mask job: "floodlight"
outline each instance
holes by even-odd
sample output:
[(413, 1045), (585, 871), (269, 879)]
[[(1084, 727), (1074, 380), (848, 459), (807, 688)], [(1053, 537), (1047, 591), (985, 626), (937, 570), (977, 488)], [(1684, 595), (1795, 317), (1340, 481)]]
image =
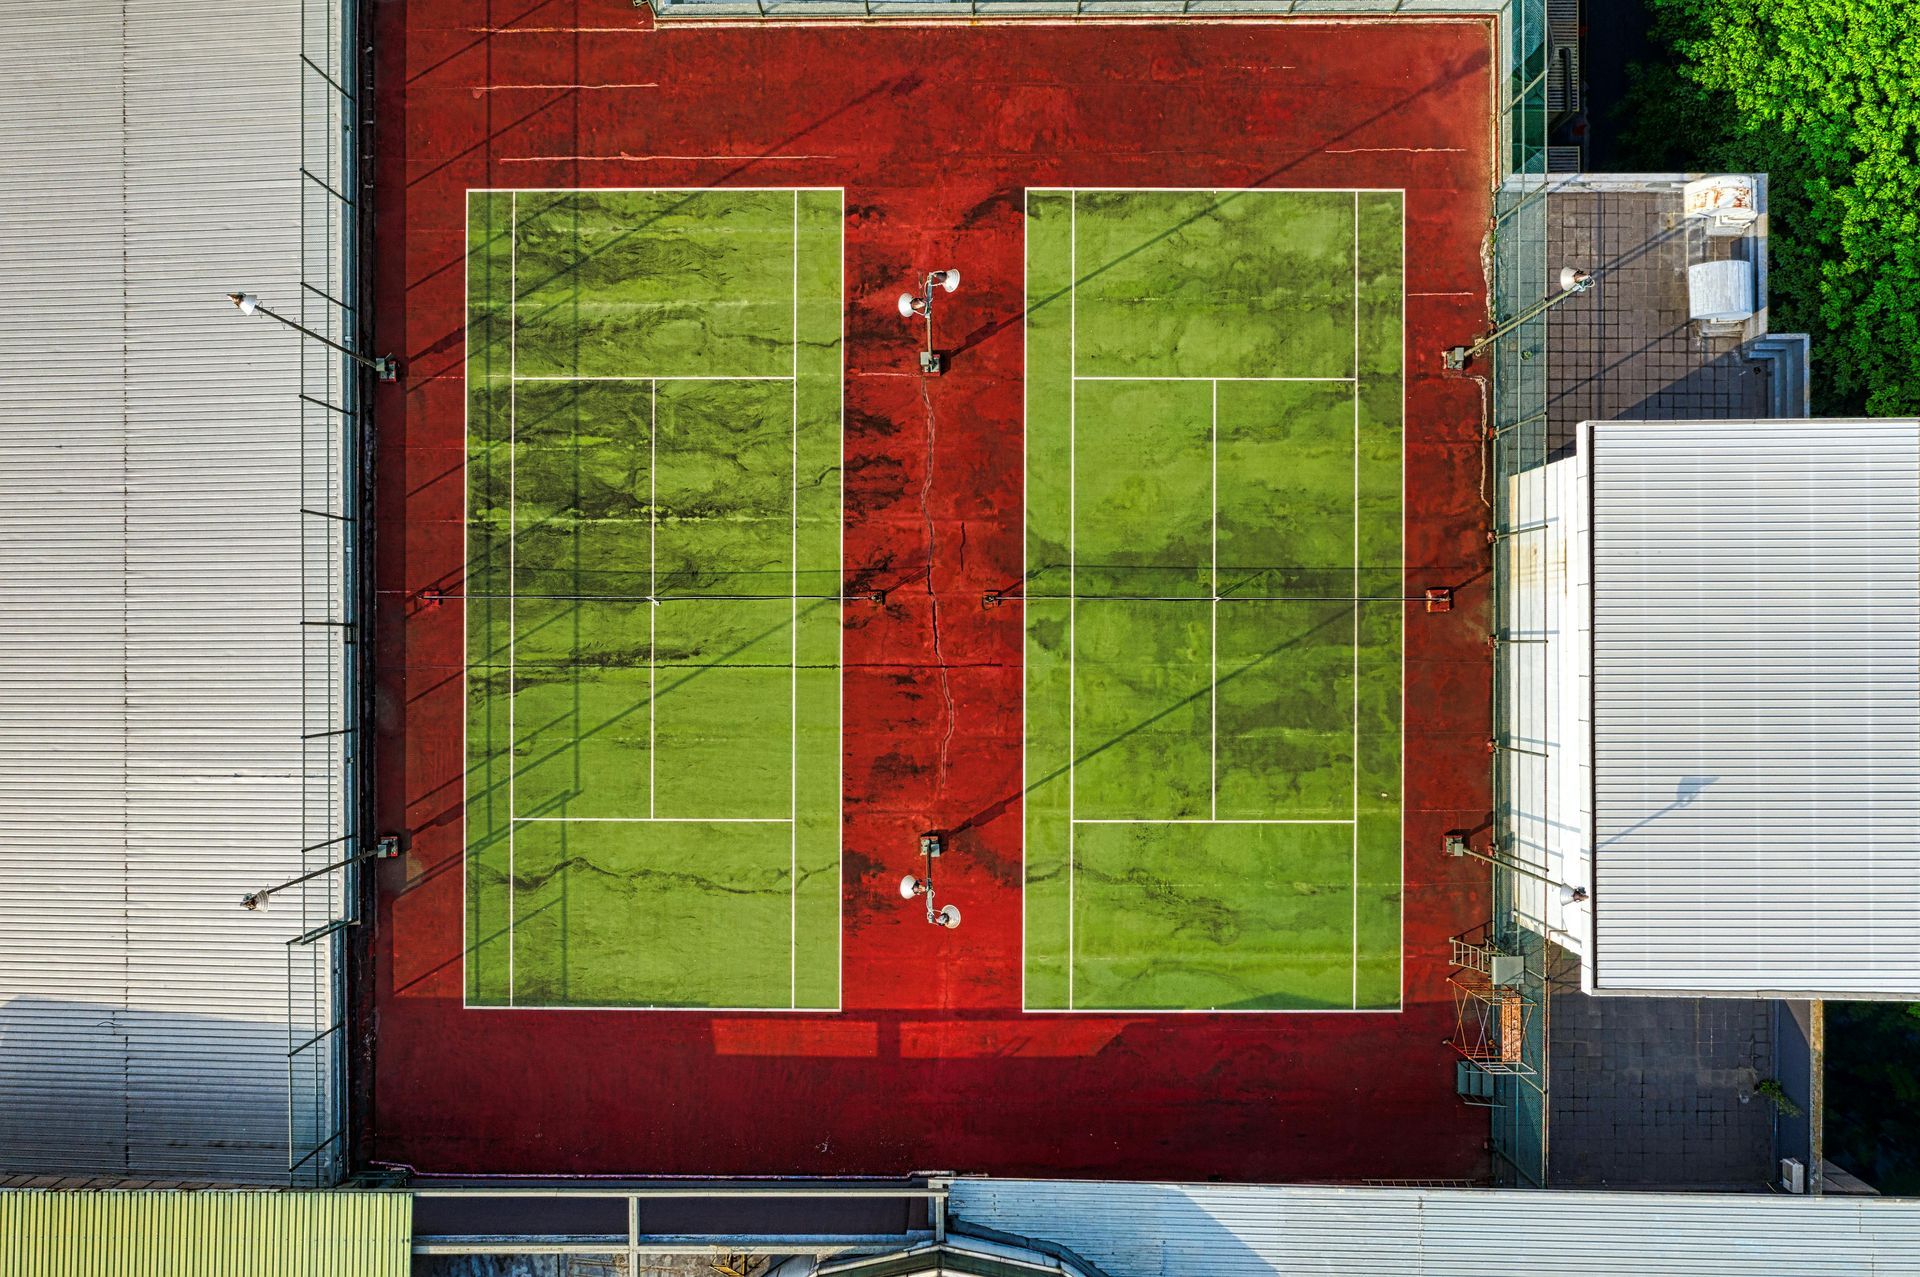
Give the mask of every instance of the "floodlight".
[(919, 353), (918, 363), (922, 374), (941, 375), (947, 368), (947, 354), (935, 350), (933, 343), (933, 308), (937, 290), (950, 294), (957, 290), (960, 282), (960, 272), (952, 267), (944, 270), (927, 271), (920, 275), (919, 291), (900, 294), (896, 307), (903, 318), (924, 317), (927, 329), (925, 348)]
[(272, 894), (271, 889), (264, 889), (243, 897), (241, 903), (243, 908), (253, 911), (263, 911), (268, 908)]
[(960, 911), (952, 905), (937, 907), (935, 899), (935, 863), (945, 850), (946, 835), (939, 831), (926, 831), (919, 836), (918, 842), (924, 865), (924, 875), (906, 875), (899, 882), (899, 893), (905, 900), (923, 897), (926, 922), (948, 929), (958, 927), (960, 920)]
[(1591, 286), (1593, 277), (1589, 272), (1569, 266), (1562, 268), (1559, 277), (1560, 288), (1564, 292), (1582, 291)]
[(258, 296), (243, 292), (228, 293), (229, 298), (242, 313), (249, 316), (255, 314), (258, 308)]

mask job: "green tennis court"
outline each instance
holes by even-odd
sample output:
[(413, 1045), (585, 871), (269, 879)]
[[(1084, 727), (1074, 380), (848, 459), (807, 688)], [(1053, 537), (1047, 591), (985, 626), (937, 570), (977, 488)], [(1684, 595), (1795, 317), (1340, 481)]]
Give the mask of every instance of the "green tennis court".
[(1025, 1005), (1032, 1010), (1247, 1011), (1397, 1008), (1401, 989), (1403, 194), (1383, 191), (1201, 190), (1031, 190), (1027, 196), (1026, 447)]
[(840, 954), (840, 709), (842, 197), (838, 190), (470, 191), (468, 204), (467, 407), (466, 995), (469, 1005), (818, 1009), (838, 1006)]

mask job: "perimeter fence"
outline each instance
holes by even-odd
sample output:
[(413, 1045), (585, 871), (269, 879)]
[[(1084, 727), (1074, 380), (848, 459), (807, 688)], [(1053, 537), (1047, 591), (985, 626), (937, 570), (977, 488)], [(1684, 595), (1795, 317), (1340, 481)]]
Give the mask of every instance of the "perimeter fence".
[[(302, 743), (301, 874), (312, 876), (296, 893), (301, 926), (286, 948), (289, 1185), (322, 1188), (339, 1182), (347, 1172), (348, 935), (359, 920), (362, 883), (358, 860), (365, 852), (364, 592), (366, 581), (363, 502), (369, 453), (369, 374), (356, 361), (319, 340), (300, 338), (301, 465), (300, 486)], [(300, 0), (301, 167), (299, 324), (341, 346), (364, 355), (369, 331), (363, 247), (367, 214), (362, 164), (365, 69), (358, 0)]]
[[(1556, 45), (1547, 0), (646, 0), (662, 23), (719, 19), (1076, 19), (1278, 17), (1300, 18), (1493, 16), (1498, 22), (1497, 120), (1499, 169), (1490, 237), (1493, 323), (1519, 314), (1548, 295), (1548, 131), (1553, 111), (1568, 100), (1568, 50)], [(1514, 326), (1484, 353), (1477, 368), (1488, 393), (1483, 496), (1488, 509), (1493, 633), (1514, 638), (1547, 615), (1544, 573), (1526, 572), (1516, 549), (1537, 532), (1546, 497), (1548, 349), (1546, 318), (1541, 315)], [(1479, 933), (1492, 947), (1523, 958), (1519, 995), (1538, 1012), (1527, 1018), (1517, 1069), (1488, 1078), (1498, 1179), (1538, 1186), (1546, 1181), (1550, 945), (1518, 920), (1519, 877), (1493, 869), (1493, 915)], [(1544, 757), (1548, 743), (1538, 738), (1551, 688), (1531, 672), (1516, 669), (1512, 643), (1497, 643), (1490, 725), (1494, 847), (1513, 854), (1515, 811), (1546, 811), (1550, 769), (1533, 762)]]

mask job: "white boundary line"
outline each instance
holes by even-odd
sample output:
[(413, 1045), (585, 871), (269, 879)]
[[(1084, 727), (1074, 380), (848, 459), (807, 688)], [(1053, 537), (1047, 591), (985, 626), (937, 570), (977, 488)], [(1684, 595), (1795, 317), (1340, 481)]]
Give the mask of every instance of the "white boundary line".
[(709, 186), (659, 186), (531, 187), (469, 187), (468, 194), (547, 194), (596, 196), (606, 194), (716, 194), (733, 192), (786, 193), (839, 193), (844, 197), (845, 188), (841, 186), (776, 185), (772, 186), (724, 184)]
[(835, 740), (836, 744), (836, 776), (834, 812), (836, 925), (834, 930), (836, 983), (835, 1012), (842, 1009), (844, 1002), (844, 940), (845, 886), (844, 873), (845, 667), (845, 535), (846, 511), (845, 488), (846, 460), (845, 440), (847, 287), (846, 276), (845, 188), (839, 188), (840, 201), (837, 225), (840, 240), (839, 307), (841, 321), (839, 374), (837, 383), (839, 475), (839, 517), (836, 523), (836, 588), (842, 599), (836, 604), (834, 617), (837, 643)]
[(589, 817), (585, 816), (541, 817), (519, 817), (515, 823), (550, 823), (561, 824), (584, 823), (639, 824), (755, 824), (788, 825), (794, 823), (788, 817)]
[(1077, 387), (1077, 191), (1069, 193), (1069, 495), (1068, 680), (1068, 739), (1067, 766), (1068, 814), (1068, 901), (1066, 962), (1068, 1011), (1074, 1010), (1076, 950), (1075, 941), (1076, 852), (1077, 802), (1076, 732), (1077, 702)]
[(1020, 770), (1022, 871), (1020, 973), (1021, 1007), (1027, 1008), (1027, 976), (1029, 961), (1028, 927), (1029, 895), (1027, 888), (1026, 849), (1030, 794), (1028, 783), (1028, 637), (1031, 627), (1031, 615), (1026, 596), (1028, 583), (1027, 566), (1030, 560), (1028, 503), (1030, 392), (1032, 376), (1028, 337), (1031, 302), (1030, 263), (1031, 190), (1023, 188), (1021, 302), (1022, 328), (1022, 463), (1020, 493), (1022, 569), (1021, 638), (1021, 749)]
[[(472, 898), (469, 893), (468, 858), (471, 833), (468, 820), (472, 766), (470, 746), (472, 639), (468, 600), (463, 597), (461, 637), (461, 818), (461, 988), (463, 1009), (468, 1003), (474, 973), (470, 971)], [(469, 190), (463, 202), (462, 414), (462, 593), (469, 591), (472, 559), (471, 468), (472, 451), (470, 413), (472, 352), (470, 339), (473, 195)]]
[[(1398, 1005), (1405, 1005), (1406, 897), (1407, 893), (1405, 811), (1406, 797), (1407, 602), (1403, 600), (1399, 608), (1400, 698), (1399, 801), (1396, 816), (1396, 837), (1401, 849), (1399, 883), (1400, 914), (1396, 952), (1398, 974), (1396, 984)], [(1408, 331), (1406, 319), (1407, 305), (1407, 196), (1403, 189), (1399, 200), (1401, 237), (1398, 248), (1401, 267), (1400, 314), (1400, 430), (1399, 447), (1402, 462), (1399, 492), (1401, 512), (1399, 577), (1402, 596), (1407, 593), (1406, 574), (1407, 519), (1408, 515), (1407, 488), (1408, 451), (1407, 370)]]
[(1249, 376), (1219, 377), (1177, 375), (1109, 375), (1075, 374), (1074, 381), (1123, 382), (1208, 382), (1216, 385), (1223, 382), (1246, 383), (1350, 383), (1356, 381), (1355, 377), (1253, 377)]
[(658, 381), (650, 382), (649, 399), (649, 588), (648, 593), (649, 657), (648, 749), (649, 817), (657, 816), (657, 614), (658, 610), (657, 565), (657, 442), (658, 426), (657, 393)]
[(1192, 818), (1078, 818), (1073, 822), (1080, 825), (1184, 825), (1207, 826), (1259, 825), (1349, 826), (1356, 824), (1354, 819), (1340, 818)]
[(1360, 197), (1357, 191), (1353, 194), (1352, 253), (1353, 270), (1352, 311), (1353, 315), (1352, 452), (1353, 477), (1352, 490), (1353, 532), (1352, 536), (1353, 586), (1352, 695), (1353, 753), (1351, 771), (1354, 820), (1352, 846), (1352, 920), (1350, 936), (1351, 1005), (1358, 1010), (1358, 935), (1359, 775), (1361, 763), (1360, 734), (1360, 636), (1362, 608), (1360, 582), (1361, 545), (1360, 540), (1360, 322), (1361, 295), (1360, 272)]
[(508, 780), (507, 808), (509, 873), (507, 877), (508, 1007), (516, 1005), (517, 962), (516, 957), (517, 907), (516, 826), (517, 796), (517, 611), (514, 597), (517, 574), (517, 343), (517, 194), (510, 196), (509, 249), (510, 254), (509, 319), (510, 372), (509, 377), (509, 515), (507, 603), (509, 631), (507, 776)]
[(797, 1010), (797, 989), (798, 797), (798, 667), (799, 457), (799, 264), (800, 254), (799, 191), (792, 192), (792, 236), (791, 319), (790, 528), (790, 790), (789, 799), (790, 851), (789, 889), (790, 905), (790, 1007)]
[[(462, 834), (461, 883), (462, 883), (462, 1009), (479, 1012), (515, 1010), (607, 1012), (611, 1011), (675, 1012), (717, 1015), (780, 1013), (826, 1015), (844, 1010), (844, 615), (835, 615), (841, 677), (838, 718), (835, 724), (838, 749), (837, 791), (835, 803), (836, 899), (840, 924), (834, 938), (836, 951), (836, 1002), (830, 1007), (674, 1006), (653, 1004), (549, 1004), (533, 1006), (519, 1004), (513, 998), (514, 945), (512, 872), (513, 829), (519, 823), (786, 823), (794, 826), (797, 847), (797, 818), (517, 818), (513, 814), (513, 447), (515, 400), (513, 386), (522, 381), (648, 381), (773, 380), (790, 381), (796, 385), (795, 445), (797, 449), (797, 249), (798, 196), (804, 193), (836, 192), (840, 197), (839, 219), (836, 224), (840, 242), (839, 529), (836, 543), (840, 576), (844, 582), (844, 530), (845, 530), (846, 233), (845, 233), (845, 187), (799, 186), (745, 187), (745, 186), (702, 187), (703, 188), (597, 187), (597, 188), (512, 188), (469, 187), (466, 194), (467, 225), (463, 229), (463, 563), (470, 562), (470, 536), (471, 536), (470, 477), (471, 460), (470, 386), (465, 383), (470, 360), (470, 299), (472, 199), (477, 195), (508, 194), (510, 197), (509, 857), (508, 908), (509, 1000), (507, 1004), (471, 1002), (465, 968), (471, 953), (466, 839), (468, 761), (468, 684), (470, 680), (470, 662), (463, 659), (462, 767)], [(556, 193), (556, 194), (660, 193), (713, 193), (719, 191), (774, 191), (794, 194), (796, 230), (795, 232), (794, 309), (796, 375), (774, 377), (594, 377), (594, 378), (518, 378), (514, 361), (517, 357), (513, 311), (517, 292), (517, 196), (522, 193)], [(463, 603), (462, 648), (469, 642)], [(797, 898), (797, 874), (790, 880), (790, 896)], [(652, 765), (652, 707), (650, 703), (650, 782)], [(650, 500), (655, 487), (650, 463)], [(797, 750), (797, 710), (793, 721)], [(797, 616), (792, 641), (797, 646)], [(797, 790), (797, 773), (790, 787)], [(793, 602), (797, 612), (797, 585)], [(653, 552), (650, 528), (650, 560)]]
[[(1349, 188), (1252, 187), (1239, 189), (1213, 187), (1027, 187), (1023, 192), (1023, 447), (1022, 502), (1023, 563), (1026, 561), (1028, 503), (1025, 494), (1030, 473), (1027, 439), (1032, 370), (1026, 337), (1030, 325), (1031, 285), (1028, 273), (1031, 270), (1028, 230), (1032, 194), (1068, 194), (1070, 208), (1069, 603), (1069, 696), (1068, 796), (1069, 796), (1068, 1007), (1036, 1008), (1026, 1003), (1026, 965), (1028, 964), (1026, 913), (1023, 890), (1021, 973), (1022, 1013), (1049, 1016), (1066, 1014), (1181, 1015), (1399, 1015), (1405, 1012), (1406, 849), (1405, 848), (1406, 669), (1405, 602), (1403, 600), (1400, 626), (1401, 697), (1399, 771), (1402, 790), (1398, 823), (1401, 843), (1400, 904), (1402, 905), (1396, 951), (1401, 976), (1395, 1006), (1382, 1008), (1357, 1008), (1358, 710), (1358, 613), (1364, 602), (1359, 595), (1359, 363), (1358, 364), (1360, 291), (1359, 291), (1358, 201), (1361, 194), (1396, 194), (1400, 198), (1401, 237), (1399, 252), (1401, 265), (1400, 380), (1401, 379), (1400, 453), (1402, 462), (1399, 495), (1401, 509), (1400, 551), (1403, 558), (1406, 546), (1406, 188)], [(1350, 382), (1353, 386), (1355, 486), (1354, 495), (1355, 688), (1353, 774), (1355, 818), (1351, 821), (1105, 821), (1075, 817), (1073, 758), (1074, 628), (1072, 618), (1078, 582), (1075, 580), (1076, 485), (1073, 481), (1076, 449), (1074, 386), (1081, 380), (1221, 380)], [(1351, 824), (1354, 829), (1353, 1004), (1347, 1008), (1075, 1008), (1073, 995), (1073, 828), (1079, 824), (1226, 823)], [(1354, 202), (1354, 289), (1352, 303), (1355, 330), (1355, 376), (1345, 378), (1131, 378), (1082, 376), (1073, 367), (1077, 340), (1077, 195), (1083, 192), (1152, 192), (1251, 194), (1262, 192), (1349, 194)], [(1022, 686), (1022, 795), (1027, 793), (1028, 762), (1025, 724), (1029, 715), (1025, 675)], [(1023, 803), (1023, 888), (1025, 887), (1026, 833)], [(1023, 658), (1027, 628), (1023, 619)], [(1405, 565), (1401, 566), (1404, 592)]]
[(1209, 617), (1210, 652), (1209, 657), (1209, 817), (1216, 822), (1218, 818), (1218, 707), (1217, 686), (1219, 679), (1217, 652), (1219, 592), (1218, 553), (1219, 468), (1218, 463), (1219, 424), (1218, 419), (1218, 380), (1210, 383), (1210, 598)]
[(1380, 187), (1299, 187), (1261, 186), (1239, 188), (1210, 186), (1036, 186), (1027, 188), (1029, 193), (1082, 194), (1131, 194), (1144, 192), (1210, 194), (1236, 196), (1264, 193), (1316, 194), (1334, 196), (1353, 194), (1404, 194), (1404, 188)]

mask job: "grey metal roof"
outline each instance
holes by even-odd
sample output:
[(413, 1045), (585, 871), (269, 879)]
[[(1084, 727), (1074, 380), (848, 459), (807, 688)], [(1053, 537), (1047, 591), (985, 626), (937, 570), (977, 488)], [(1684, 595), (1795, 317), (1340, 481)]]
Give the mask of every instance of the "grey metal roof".
[(1600, 991), (1805, 994), (1816, 997), (1920, 996), (1920, 424), (1912, 420), (1587, 423), (1578, 456), (1592, 503), (1573, 553), (1590, 555), (1592, 710), (1593, 986)]
[(1589, 1277), (1597, 1273), (1640, 1273), (1698, 1277), (1831, 1277), (1920, 1272), (1920, 1203), (1871, 1198), (1825, 1198), (1743, 1195), (1200, 1185), (964, 1179), (954, 1182), (948, 1202), (957, 1228), (976, 1222), (1009, 1234), (1048, 1239), (1097, 1264), (1110, 1277), (1252, 1277), (1265, 1274), (1416, 1275), (1420, 1277)]

